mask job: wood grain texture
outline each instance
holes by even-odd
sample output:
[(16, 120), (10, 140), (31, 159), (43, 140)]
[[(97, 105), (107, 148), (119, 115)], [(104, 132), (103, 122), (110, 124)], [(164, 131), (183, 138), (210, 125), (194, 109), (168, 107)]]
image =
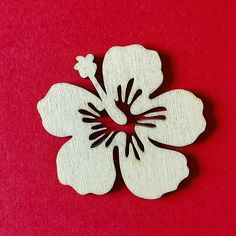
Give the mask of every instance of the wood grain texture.
[[(44, 128), (51, 134), (60, 137), (73, 136), (60, 150), (57, 157), (57, 171), (59, 180), (63, 184), (72, 186), (78, 193), (83, 194), (91, 193), (98, 194), (104, 194), (111, 190), (114, 183), (116, 174), (112, 156), (114, 146), (119, 147), (119, 161), (122, 175), (125, 183), (131, 192), (140, 197), (148, 199), (155, 199), (160, 197), (165, 193), (175, 190), (180, 182), (188, 176), (189, 171), (185, 156), (178, 152), (154, 146), (149, 139), (165, 144), (176, 146), (184, 146), (192, 143), (205, 130), (206, 122), (203, 116), (203, 102), (189, 91), (180, 89), (169, 91), (153, 99), (148, 96), (159, 87), (163, 80), (159, 55), (156, 51), (146, 49), (140, 45), (132, 45), (124, 47), (113, 47), (106, 53), (103, 64), (103, 77), (106, 91), (101, 87), (95, 76), (97, 66), (93, 61), (94, 57), (91, 53), (84, 57), (80, 56), (76, 58), (78, 62), (73, 69), (79, 71), (82, 78), (90, 79), (98, 92), (99, 97), (77, 86), (61, 83), (54, 85), (47, 94), (38, 104), (38, 110), (42, 118)], [(114, 123), (115, 127), (107, 127), (102, 119), (105, 113)], [(123, 127), (134, 124), (133, 133), (125, 133)]]

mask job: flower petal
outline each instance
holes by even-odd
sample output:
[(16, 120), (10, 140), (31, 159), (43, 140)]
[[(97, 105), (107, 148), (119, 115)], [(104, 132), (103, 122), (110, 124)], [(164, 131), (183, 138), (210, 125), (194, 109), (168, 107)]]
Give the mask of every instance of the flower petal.
[(137, 99), (141, 106), (145, 104), (145, 100), (153, 92), (159, 87), (163, 80), (163, 77), (161, 69), (161, 62), (159, 56), (157, 52), (153, 50), (149, 50), (140, 45), (129, 45), (131, 46), (119, 47), (113, 47), (108, 50), (104, 58), (103, 65), (103, 74), (104, 82), (107, 93), (109, 97), (113, 100), (118, 98), (117, 89), (120, 84), (123, 101), (125, 100), (125, 92), (129, 81), (134, 78), (133, 86), (129, 96), (129, 100), (130, 102), (135, 93), (138, 89), (142, 89), (142, 93), (141, 97), (145, 99)]
[(189, 172), (186, 159), (184, 155), (178, 152), (155, 147), (151, 142), (146, 139), (142, 140), (145, 148), (144, 152), (139, 151), (140, 160), (136, 159), (132, 148), (128, 157), (125, 157), (121, 150), (120, 161), (120, 167), (123, 179), (125, 183), (131, 192), (136, 195), (143, 198), (148, 199), (155, 199), (159, 198), (164, 194), (168, 192), (173, 191), (177, 189), (178, 185), (182, 180), (188, 176)]
[(44, 127), (50, 134), (61, 137), (69, 136), (83, 132), (83, 127), (87, 125), (82, 121), (83, 115), (78, 112), (79, 109), (83, 109), (90, 110), (88, 103), (92, 103), (98, 109), (102, 110), (101, 101), (96, 96), (82, 88), (72, 85), (65, 83), (59, 83), (52, 86), (47, 94), (43, 99), (38, 102), (37, 107), (43, 122)]
[[(155, 124), (157, 128), (149, 128), (148, 133), (148, 137), (158, 142), (165, 144), (176, 146), (184, 146), (193, 143), (201, 133), (205, 130), (206, 123), (205, 119), (203, 115), (203, 105), (202, 101), (189, 91), (184, 90), (180, 89), (176, 89), (165, 93), (153, 99), (149, 100), (145, 107), (145, 111), (155, 107), (165, 107), (167, 110), (161, 113), (167, 118), (164, 120), (152, 120), (151, 123)], [(131, 110), (134, 114), (138, 113), (143, 112), (143, 107), (138, 106), (138, 104), (134, 104)], [(135, 130), (138, 135), (142, 134), (144, 128), (140, 126), (136, 126)]]
[(58, 177), (61, 183), (73, 187), (78, 193), (82, 194), (93, 193), (98, 195), (107, 193), (111, 189), (115, 182), (116, 174), (112, 156), (112, 148), (106, 148), (104, 143), (100, 145), (95, 148), (90, 148), (91, 142), (85, 132), (81, 134), (80, 134), (78, 138), (74, 137), (65, 144), (61, 148), (57, 156), (57, 169)]

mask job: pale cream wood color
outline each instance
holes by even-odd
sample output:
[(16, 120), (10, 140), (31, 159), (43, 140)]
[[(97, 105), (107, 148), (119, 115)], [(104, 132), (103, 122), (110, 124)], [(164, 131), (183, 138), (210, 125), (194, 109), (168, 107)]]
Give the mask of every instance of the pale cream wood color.
[[(79, 56), (75, 59), (79, 62), (74, 67), (80, 74), (82, 78), (90, 79), (97, 91), (98, 97), (82, 88), (65, 83), (59, 83), (52, 86), (44, 98), (38, 102), (37, 107), (41, 117), (43, 126), (50, 134), (60, 137), (72, 136), (72, 138), (62, 146), (57, 155), (57, 174), (61, 183), (72, 187), (80, 194), (94, 193), (99, 195), (107, 193), (113, 186), (116, 176), (116, 172), (113, 161), (113, 149), (116, 145), (119, 149), (119, 160), (122, 177), (129, 190), (137, 196), (147, 199), (155, 199), (170, 191), (176, 190), (179, 184), (189, 173), (185, 156), (179, 152), (155, 146), (150, 140), (151, 139), (160, 143), (175, 146), (184, 146), (193, 143), (201, 133), (205, 130), (206, 124), (203, 114), (203, 102), (189, 91), (178, 89), (167, 92), (153, 99), (148, 98), (150, 94), (160, 86), (163, 80), (159, 55), (156, 51), (146, 49), (140, 45), (132, 45), (123, 47), (113, 47), (106, 53), (103, 64), (103, 75), (105, 87), (105, 92), (98, 82), (95, 75), (98, 66), (93, 62), (94, 57), (91, 53), (85, 57)], [(104, 109), (117, 124), (123, 125), (129, 122), (129, 116), (117, 107), (115, 102), (120, 98), (124, 104), (132, 102), (131, 113), (137, 115), (152, 109), (149, 113), (144, 115), (149, 120), (139, 120), (145, 126), (135, 125), (135, 132), (139, 139), (134, 136), (128, 136), (124, 132), (120, 132), (115, 135), (113, 131), (105, 135), (106, 127), (102, 126), (94, 117), (99, 117)], [(141, 89), (142, 93), (132, 103), (133, 96)], [(126, 93), (129, 83), (131, 86), (128, 99)], [(106, 146), (108, 140), (113, 137), (111, 143)], [(156, 127), (148, 127), (147, 124), (151, 124)], [(158, 107), (165, 109), (154, 110)], [(100, 136), (94, 138), (98, 132)], [(130, 144), (126, 145), (128, 139)], [(119, 96), (120, 88), (121, 99)]]

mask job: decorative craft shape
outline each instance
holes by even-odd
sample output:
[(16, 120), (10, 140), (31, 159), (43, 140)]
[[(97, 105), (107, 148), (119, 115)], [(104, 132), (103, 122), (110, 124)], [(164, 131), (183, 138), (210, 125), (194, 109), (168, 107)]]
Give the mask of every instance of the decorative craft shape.
[(92, 193), (101, 195), (111, 190), (116, 179), (116, 172), (113, 160), (113, 150), (116, 145), (119, 151), (119, 163), (122, 176), (127, 187), (132, 193), (142, 198), (151, 199), (159, 198), (165, 193), (175, 190), (180, 182), (189, 175), (189, 171), (185, 156), (179, 152), (158, 147), (154, 145), (152, 141), (178, 147), (188, 145), (194, 142), (205, 129), (206, 124), (203, 114), (203, 102), (190, 92), (182, 89), (171, 90), (152, 99), (148, 98), (161, 84), (163, 80), (160, 57), (156, 51), (146, 49), (140, 45), (131, 45), (123, 47), (113, 47), (108, 50), (104, 58), (102, 70), (105, 90), (95, 77), (97, 66), (93, 61), (94, 57), (91, 53), (85, 57), (79, 56), (75, 59), (79, 62), (74, 67), (79, 73), (82, 78), (90, 79), (96, 89), (98, 96), (80, 87), (65, 83), (59, 83), (52, 86), (46, 96), (38, 102), (37, 107), (41, 117), (44, 128), (52, 135), (60, 137), (73, 136), (60, 149), (57, 156), (57, 174), (61, 183), (72, 187), (80, 194)]

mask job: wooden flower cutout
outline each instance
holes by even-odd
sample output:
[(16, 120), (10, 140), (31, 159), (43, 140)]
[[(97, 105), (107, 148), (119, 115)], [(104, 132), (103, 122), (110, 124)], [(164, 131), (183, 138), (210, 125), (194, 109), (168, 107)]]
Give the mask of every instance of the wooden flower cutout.
[(51, 134), (59, 137), (72, 136), (72, 138), (62, 146), (57, 155), (57, 174), (61, 183), (72, 187), (80, 194), (92, 193), (97, 194), (104, 194), (111, 190), (115, 181), (116, 173), (113, 161), (113, 150), (116, 145), (119, 150), (119, 162), (122, 175), (125, 183), (131, 192), (140, 197), (148, 199), (155, 199), (160, 197), (165, 193), (175, 190), (180, 182), (188, 176), (189, 171), (185, 156), (179, 152), (156, 147), (150, 140), (174, 146), (184, 146), (193, 143), (200, 134), (205, 130), (206, 122), (203, 116), (203, 102), (190, 92), (182, 89), (172, 90), (150, 100), (149, 95), (159, 87), (163, 80), (160, 57), (156, 51), (146, 49), (140, 45), (132, 45), (124, 47), (113, 47), (106, 53), (103, 63), (103, 76), (105, 92), (95, 77), (97, 65), (93, 62), (94, 57), (90, 54), (85, 57), (80, 56), (76, 58), (78, 62), (74, 68), (79, 71), (81, 77), (90, 79), (98, 92), (99, 97), (82, 88), (65, 83), (59, 83), (52, 86), (46, 96), (38, 103), (37, 107), (42, 119), (43, 126)]

